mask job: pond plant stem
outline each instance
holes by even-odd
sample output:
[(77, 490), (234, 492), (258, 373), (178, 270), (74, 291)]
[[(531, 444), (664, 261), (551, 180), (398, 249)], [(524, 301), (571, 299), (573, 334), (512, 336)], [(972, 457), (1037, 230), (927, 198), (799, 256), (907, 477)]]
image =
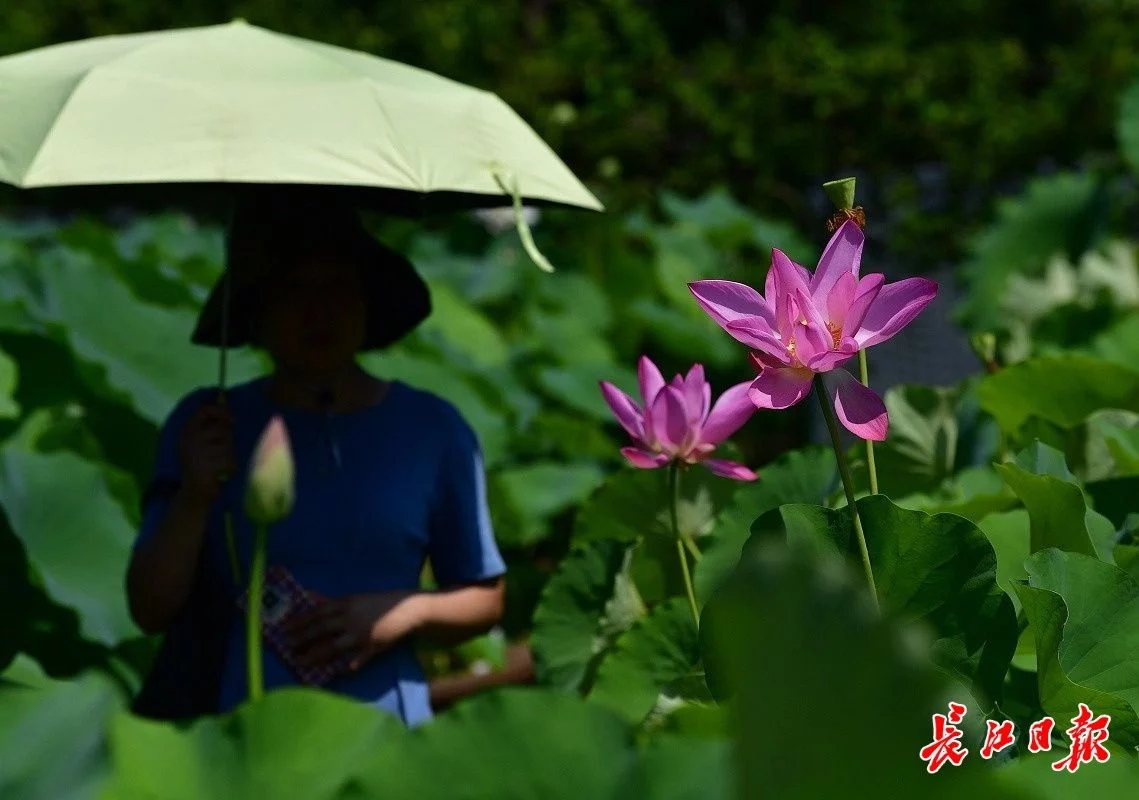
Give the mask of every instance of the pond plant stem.
[(865, 573), (875, 610), (880, 611), (875, 583), (865, 536), (855, 497), (853, 484), (849, 468), (842, 445), (837, 422), (832, 407), (832, 400), (827, 391), (820, 374), (816, 374), (814, 380), (817, 397), (830, 434), (837, 463), (851, 515)]
[[(674, 461), (668, 468), (669, 496), (669, 507), (672, 532), (676, 542), (678, 556), (685, 584), (687, 596), (695, 624), (698, 630), (700, 622), (700, 616), (685, 548), (688, 539), (681, 534), (678, 518), (679, 484), (680, 465)], [(695, 549), (695, 544), (689, 544), (690, 548)]]
[[(875, 458), (874, 443), (871, 439), (865, 441), (869, 482), (870, 494), (879, 494)], [(858, 357), (859, 361), (861, 383), (865, 386), (869, 387), (868, 366), (866, 352), (864, 349), (859, 351)]]
[(267, 533), (267, 525), (259, 524), (256, 529), (253, 557), (250, 573), (246, 610), (247, 614), (246, 625), (247, 665), (249, 699), (256, 701), (264, 695), (261, 623), (262, 598), (266, 565)]

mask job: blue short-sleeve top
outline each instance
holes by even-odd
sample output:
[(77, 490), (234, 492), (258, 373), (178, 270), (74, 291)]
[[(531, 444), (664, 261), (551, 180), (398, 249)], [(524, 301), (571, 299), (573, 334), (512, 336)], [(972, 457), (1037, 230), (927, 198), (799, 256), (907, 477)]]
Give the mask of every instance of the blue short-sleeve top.
[[(199, 584), (217, 608), (230, 609), (242, 590), (233, 581), (224, 535), (223, 509), (229, 508), (242, 580), (247, 579), (254, 531), (242, 511), (249, 459), (260, 435), (273, 415), (279, 414), (285, 422), (295, 463), (295, 504), (291, 514), (271, 528), (268, 538), (268, 564), (288, 568), (301, 586), (332, 598), (357, 593), (418, 588), (426, 560), (439, 587), (473, 583), (502, 576), (506, 568), (494, 540), (487, 504), (484, 472), (477, 438), (455, 407), (437, 396), (393, 380), (381, 402), (357, 412), (327, 414), (278, 406), (271, 401), (265, 377), (229, 389), (226, 402), (233, 416), (238, 476), (229, 481), (211, 512), (199, 567)], [(410, 642), (406, 642), (355, 671), (335, 678), (323, 688), (375, 704), (413, 726), (431, 717), (426, 680)], [(146, 501), (138, 543), (152, 535), (166, 511), (179, 479), (178, 438), (183, 425), (200, 405), (214, 400), (216, 389), (198, 389), (185, 397), (168, 417), (161, 434), (152, 492)], [(221, 655), (218, 710), (224, 713), (244, 701), (247, 693), (243, 621), (240, 613), (230, 613), (218, 638)], [(264, 650), (265, 689), (295, 684), (299, 681), (268, 646)], [(191, 635), (175, 625), (167, 638)], [(167, 642), (176, 651), (180, 642)]]

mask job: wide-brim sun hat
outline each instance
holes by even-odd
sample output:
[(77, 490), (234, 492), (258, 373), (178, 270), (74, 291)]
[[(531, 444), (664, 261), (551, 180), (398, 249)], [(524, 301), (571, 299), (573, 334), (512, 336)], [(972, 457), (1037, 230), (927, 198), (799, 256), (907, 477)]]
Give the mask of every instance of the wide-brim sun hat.
[[(299, 258), (319, 253), (350, 260), (360, 267), (367, 293), (367, 328), (361, 351), (380, 350), (402, 339), (429, 316), (431, 309), (429, 288), (406, 257), (376, 240), (367, 230), (356, 210), (319, 192), (278, 192), (258, 193), (238, 200), (226, 232), (225, 271), (211, 289), (192, 336), (192, 342), (207, 347), (236, 347), (255, 343), (253, 327), (258, 291), (278, 271), (284, 271)], [(226, 317), (225, 280), (233, 281), (229, 288), (228, 330), (223, 337), (223, 323)]]

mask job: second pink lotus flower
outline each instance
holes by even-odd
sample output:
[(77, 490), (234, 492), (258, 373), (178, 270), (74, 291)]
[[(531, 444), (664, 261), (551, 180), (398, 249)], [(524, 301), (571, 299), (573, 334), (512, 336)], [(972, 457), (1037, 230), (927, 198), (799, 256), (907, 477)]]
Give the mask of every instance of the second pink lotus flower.
[(650, 470), (675, 462), (702, 463), (715, 474), (741, 481), (755, 480), (758, 476), (744, 465), (728, 460), (707, 458), (717, 446), (737, 431), (757, 410), (748, 396), (749, 382), (737, 384), (723, 393), (713, 406), (711, 399), (711, 388), (705, 379), (703, 365), (695, 364), (685, 376), (677, 375), (667, 385), (658, 367), (646, 356), (641, 357), (638, 374), (643, 407), (611, 383), (604, 381), (600, 383), (603, 395), (618, 421), (637, 444), (622, 448), (621, 452), (632, 465)]
[(782, 251), (774, 249), (763, 296), (746, 284), (720, 280), (706, 280), (689, 283), (690, 290), (707, 314), (736, 339), (752, 348), (751, 359), (760, 372), (749, 388), (749, 397), (758, 409), (784, 409), (802, 400), (810, 391), (815, 374), (825, 374), (841, 424), (860, 438), (879, 441), (885, 439), (889, 421), (882, 399), (840, 366), (864, 349), (893, 337), (936, 297), (937, 283), (918, 276), (886, 285), (880, 272), (858, 277), (865, 236), (855, 222), (847, 221), (833, 234), (813, 274), (789, 259)]

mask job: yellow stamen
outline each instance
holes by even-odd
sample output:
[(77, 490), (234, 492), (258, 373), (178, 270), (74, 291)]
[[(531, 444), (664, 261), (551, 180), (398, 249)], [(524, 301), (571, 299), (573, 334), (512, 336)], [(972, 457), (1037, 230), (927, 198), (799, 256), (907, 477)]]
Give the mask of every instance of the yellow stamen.
[(840, 327), (828, 321), (825, 326), (831, 335), (834, 349), (838, 349), (842, 332)]

